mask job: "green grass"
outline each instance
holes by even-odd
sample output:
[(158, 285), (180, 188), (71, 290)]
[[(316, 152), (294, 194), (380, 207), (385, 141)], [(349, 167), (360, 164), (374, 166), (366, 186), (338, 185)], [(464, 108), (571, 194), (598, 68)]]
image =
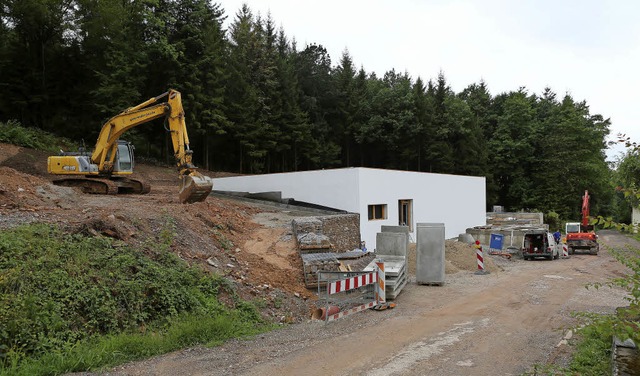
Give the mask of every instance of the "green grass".
[[(240, 300), (229, 282), (220, 277), (208, 274), (196, 267), (191, 267), (169, 251), (176, 230), (174, 222), (168, 215), (164, 228), (142, 249), (134, 249), (107, 238), (65, 233), (53, 226), (42, 224), (26, 225), (0, 232), (0, 375), (48, 375), (106, 367), (198, 344), (214, 345), (230, 338), (255, 334), (273, 327), (262, 320), (255, 304)], [(225, 307), (216, 299), (220, 292), (232, 298), (234, 308)]]
[(585, 327), (578, 332), (579, 337), (575, 352), (571, 362), (565, 374), (571, 375), (596, 376), (609, 374), (611, 367), (611, 358), (612, 332), (609, 319), (604, 321), (591, 324)]
[(216, 346), (220, 344), (225, 340), (232, 338), (251, 336), (269, 329), (269, 326), (256, 326), (241, 320), (233, 315), (211, 317), (191, 315), (174, 320), (165, 331), (151, 331), (144, 334), (122, 334), (108, 336), (104, 336), (80, 342), (68, 348), (51, 352), (36, 358), (31, 358), (15, 365), (10, 365), (0, 370), (0, 375), (54, 375), (73, 372), (104, 369), (128, 362), (153, 356), (196, 345)]

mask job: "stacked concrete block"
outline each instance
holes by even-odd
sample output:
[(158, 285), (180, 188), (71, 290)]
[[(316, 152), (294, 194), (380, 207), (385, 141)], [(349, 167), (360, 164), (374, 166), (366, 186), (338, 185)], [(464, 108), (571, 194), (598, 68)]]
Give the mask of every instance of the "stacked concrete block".
[(305, 284), (307, 288), (316, 288), (318, 284), (317, 272), (333, 272), (349, 270), (354, 271), (362, 270), (363, 266), (367, 265), (373, 256), (366, 254), (360, 250), (353, 250), (360, 243), (359, 214), (343, 214), (327, 216), (295, 218), (292, 222), (293, 232), (296, 238), (299, 252), (302, 259)]
[(395, 299), (399, 294), (408, 281), (408, 276), (406, 264), (406, 258), (403, 256), (397, 256), (387, 255), (385, 256), (377, 255), (376, 259), (364, 268), (364, 271), (373, 271), (377, 269), (376, 261), (383, 262), (385, 271), (385, 295), (386, 299), (391, 300)]
[[(409, 242), (409, 230), (407, 226), (382, 226), (382, 232), (376, 234), (376, 248), (375, 252), (377, 260), (384, 262), (385, 266), (385, 294), (387, 299), (395, 299), (406, 284), (408, 279), (406, 260)], [(374, 260), (364, 270), (375, 270), (376, 265)]]

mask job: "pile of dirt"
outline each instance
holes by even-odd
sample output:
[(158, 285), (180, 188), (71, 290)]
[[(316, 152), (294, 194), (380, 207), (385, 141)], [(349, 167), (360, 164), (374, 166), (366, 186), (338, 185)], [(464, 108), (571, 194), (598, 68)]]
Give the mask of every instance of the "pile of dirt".
[[(476, 249), (470, 244), (465, 243), (452, 240), (445, 240), (445, 274), (454, 274), (460, 272), (473, 272), (477, 271), (477, 262)], [(411, 243), (409, 247), (408, 259), (407, 262), (410, 276), (416, 274), (416, 243)], [(484, 263), (485, 269), (492, 273), (503, 269), (495, 263), (494, 260), (485, 253)]]
[[(453, 274), (462, 271), (474, 271), (478, 270), (476, 248), (469, 244), (452, 240), (445, 240), (445, 257), (446, 261), (445, 266), (445, 272), (448, 274)], [(495, 272), (503, 268), (498, 267), (492, 258), (485, 252), (484, 255), (484, 268), (490, 272)]]
[(55, 200), (51, 199), (52, 193), (57, 187), (53, 186), (47, 181), (41, 178), (23, 173), (9, 167), (0, 166), (0, 207), (7, 209), (35, 209), (48, 206), (55, 205)]

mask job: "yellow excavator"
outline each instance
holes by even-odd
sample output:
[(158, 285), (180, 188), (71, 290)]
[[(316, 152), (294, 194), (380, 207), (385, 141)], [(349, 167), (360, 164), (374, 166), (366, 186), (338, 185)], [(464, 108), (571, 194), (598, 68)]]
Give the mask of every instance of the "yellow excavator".
[[(189, 149), (189, 142), (180, 92), (172, 89), (167, 92), (128, 109), (113, 117), (103, 125), (93, 152), (63, 152), (59, 155), (48, 157), (48, 172), (57, 175), (65, 175), (65, 177), (55, 180), (53, 184), (80, 188), (85, 193), (107, 194), (130, 193), (144, 194), (150, 191), (150, 185), (142, 180), (131, 176), (134, 166), (134, 145), (119, 139), (125, 132), (134, 127), (164, 116), (167, 120), (172, 139), (174, 154), (182, 183), (178, 198), (183, 203), (190, 203), (204, 201), (212, 191), (213, 185), (212, 179), (199, 173), (192, 163), (193, 151)], [(163, 102), (159, 102), (164, 98), (168, 98)]]

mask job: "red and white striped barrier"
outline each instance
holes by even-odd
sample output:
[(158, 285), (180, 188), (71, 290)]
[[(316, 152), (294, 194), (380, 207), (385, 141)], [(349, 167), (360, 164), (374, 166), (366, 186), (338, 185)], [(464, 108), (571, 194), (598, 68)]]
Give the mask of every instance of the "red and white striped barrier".
[(562, 256), (563, 258), (567, 258), (569, 257), (568, 253), (568, 249), (566, 244), (563, 244), (562, 246), (563, 252)]
[(350, 314), (359, 312), (372, 308), (376, 306), (376, 302), (373, 301), (344, 311), (342, 311), (327, 317), (326, 321), (332, 321), (343, 317)]
[(385, 275), (384, 262), (380, 262), (376, 261), (377, 269), (377, 283), (375, 291), (375, 296), (377, 304), (382, 304), (386, 302), (385, 287)]
[(379, 275), (375, 272), (370, 273), (366, 274), (349, 278), (348, 279), (331, 282), (328, 287), (328, 294), (334, 294), (349, 290), (354, 289), (370, 284), (375, 283)]
[(483, 250), (478, 240), (476, 240), (475, 244), (477, 259), (477, 263), (478, 269), (475, 274), (488, 274), (489, 272), (485, 270), (484, 263), (484, 259)]
[(326, 321), (332, 321), (353, 313), (359, 312), (370, 308), (374, 308), (384, 306), (386, 309), (385, 288), (385, 281), (384, 262), (380, 262), (376, 261), (377, 270), (373, 272), (328, 283), (327, 288), (327, 294), (330, 295), (355, 289), (367, 285), (374, 284), (374, 296), (375, 300), (369, 302), (337, 313), (326, 316)]

